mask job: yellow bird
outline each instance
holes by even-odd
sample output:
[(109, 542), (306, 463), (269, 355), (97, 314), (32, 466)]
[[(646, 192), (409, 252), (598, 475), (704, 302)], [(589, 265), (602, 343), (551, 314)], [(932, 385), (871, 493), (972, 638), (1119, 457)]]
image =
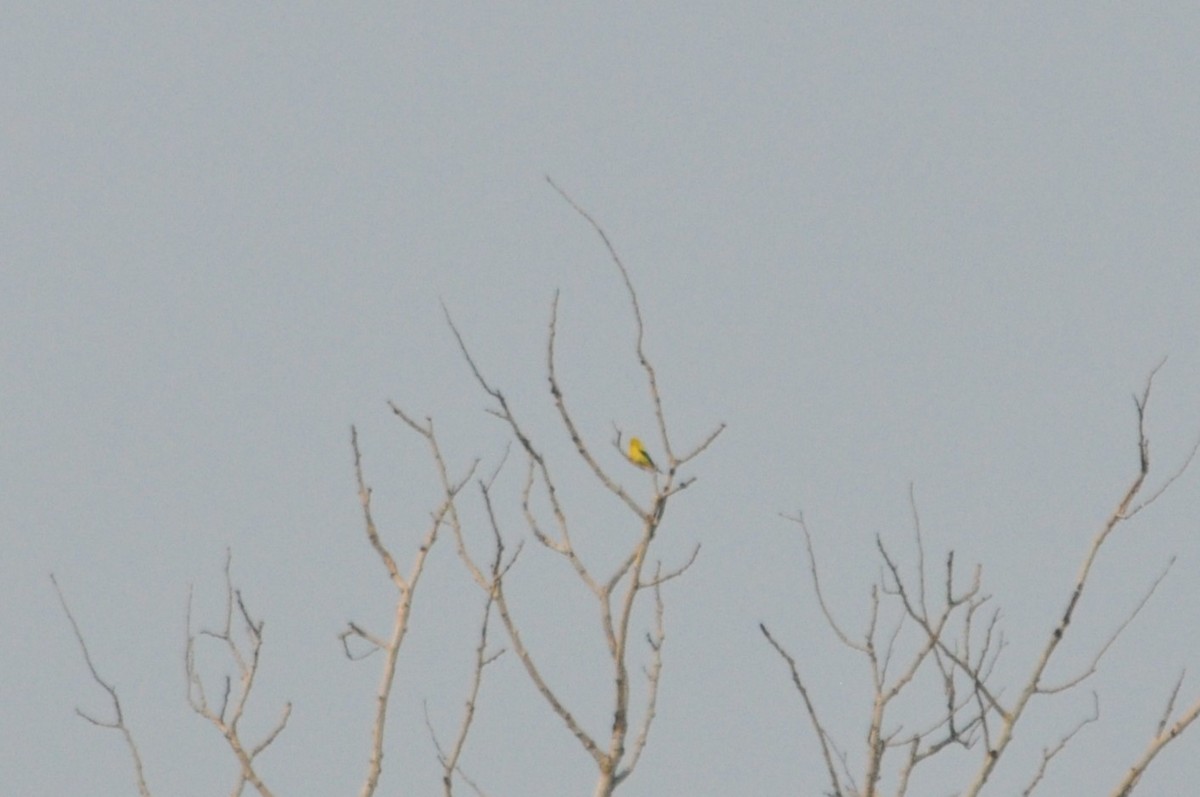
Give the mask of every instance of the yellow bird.
[(628, 456), (631, 461), (639, 467), (656, 472), (660, 472), (652, 459), (647, 452), (639, 438), (633, 437), (629, 440), (628, 452)]

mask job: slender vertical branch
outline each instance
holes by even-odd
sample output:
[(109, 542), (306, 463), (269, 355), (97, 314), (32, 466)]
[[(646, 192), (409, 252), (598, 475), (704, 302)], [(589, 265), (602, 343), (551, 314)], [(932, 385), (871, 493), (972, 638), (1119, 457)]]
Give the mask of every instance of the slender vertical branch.
[(500, 657), (504, 653), (504, 649), (489, 653), (487, 648), (489, 624), (494, 600), (490, 594), (485, 603), (472, 673), (472, 677), (455, 741), (449, 751), (444, 750), (438, 740), (426, 709), (426, 723), (443, 769), (443, 793), (445, 797), (453, 797), (453, 776), (457, 773), (478, 794), (482, 794), (480, 787), (462, 771), (459, 763), (474, 719), (485, 668)]
[[(221, 733), (239, 765), (238, 783), (233, 792), (240, 794), (244, 783), (249, 783), (263, 797), (271, 797), (272, 793), (255, 769), (254, 759), (273, 743), (286, 726), (291, 712), (291, 702), (285, 704), (279, 720), (258, 744), (248, 746), (242, 739), (239, 725), (243, 717), (254, 686), (261, 662), (264, 622), (252, 618), (240, 591), (234, 587), (231, 572), (232, 553), (227, 549), (224, 571), (226, 590), (226, 606), (222, 628), (216, 631), (202, 629), (193, 635), (191, 628), (191, 597), (190, 592), (186, 615), (185, 674), (188, 686), (188, 702), (194, 712), (205, 719)], [(237, 690), (232, 692), (232, 681), (227, 675), (224, 679), (223, 695), (219, 709), (209, 705), (203, 681), (195, 662), (196, 641), (203, 638), (212, 639), (224, 647), (237, 672)], [(243, 650), (233, 632), (234, 608), (249, 649)]]
[(833, 745), (829, 734), (819, 717), (812, 699), (805, 685), (794, 657), (790, 654), (778, 643), (764, 624), (760, 623), (758, 627), (768, 642), (785, 661), (789, 667), (793, 683), (802, 698), (813, 729), (817, 736), (826, 766), (833, 795), (840, 797), (844, 794), (835, 763), (832, 749)]
[(354, 659), (348, 646), (348, 638), (357, 637), (385, 654), (376, 695), (367, 771), (359, 797), (370, 797), (376, 792), (383, 767), (383, 752), (387, 714), (401, 648), (409, 626), (414, 596), (428, 556), (437, 540), (440, 528), (453, 511), (457, 495), (474, 471), (474, 464), (458, 484), (450, 484), (431, 418), (421, 425), (393, 404), (393, 412), (427, 441), (444, 487), (443, 500), (433, 513), (431, 522), (419, 546), (407, 576), (402, 575), (393, 556), (381, 540), (371, 512), (371, 491), (364, 479), (356, 429), (352, 428), (351, 438), (357, 486), (368, 540), (385, 567), (396, 592), (391, 631), (386, 640), (364, 630), (352, 622), (341, 636), (348, 657)]
[(107, 693), (113, 709), (114, 719), (109, 721), (100, 720), (76, 707), (75, 712), (83, 719), (96, 726), (118, 731), (124, 740), (133, 762), (135, 779), (140, 797), (150, 797), (151, 793), (145, 779), (143, 763), (138, 748), (131, 732), (126, 723), (118, 692), (114, 686), (101, 677), (96, 667), (78, 624), (54, 575), (50, 573), (50, 578), (61, 606), (71, 626), (75, 638), (80, 648), (92, 679)]
[[(607, 797), (631, 774), (645, 748), (655, 713), (662, 668), (661, 650), (665, 640), (661, 585), (685, 571), (693, 559), (665, 576), (660, 569), (647, 577), (647, 561), (670, 498), (692, 483), (693, 478), (675, 479), (676, 468), (700, 455), (719, 436), (723, 424), (683, 457), (674, 454), (669, 440), (656, 374), (643, 347), (645, 328), (641, 307), (628, 272), (601, 226), (551, 181), (555, 189), (588, 221), (603, 240), (627, 290), (635, 321), (635, 350), (646, 379), (669, 467), (664, 482), (655, 477), (653, 493), (645, 504), (634, 499), (616, 476), (605, 469), (570, 410), (556, 367), (559, 297), (556, 292), (551, 307), (546, 353), (548, 381), (557, 414), (575, 450), (600, 485), (618, 498), (638, 519), (639, 532), (627, 552), (607, 578), (596, 577), (576, 551), (567, 512), (560, 499), (557, 483), (542, 451), (515, 412), (506, 395), (486, 378), (447, 310), (446, 319), (474, 379), (495, 404), (488, 411), (506, 423), (516, 443), (527, 455), (528, 465), (521, 495), (522, 510), (530, 533), (539, 544), (565, 559), (598, 604), (601, 628), (612, 669), (612, 721), (606, 743), (586, 731), (569, 708), (567, 700), (548, 683), (532, 652), (525, 643), (507, 597), (504, 579), (494, 565), (490, 573), (475, 560), (464, 539), (453, 508), (450, 517), (460, 556), (475, 582), (494, 600), (497, 612), (509, 636), (514, 653), (543, 698), (593, 760), (599, 770), (594, 794)], [(640, 724), (631, 724), (630, 644), (634, 614), (646, 589), (654, 593), (655, 625), (648, 637), (651, 647), (646, 699)], [(479, 485), (499, 561), (504, 543), (488, 483)], [(532, 499), (535, 489), (546, 500), (552, 518), (546, 523), (535, 514)], [(636, 737), (630, 742), (630, 727), (637, 727)]]
[(1172, 724), (1163, 728), (1152, 738), (1143, 754), (1131, 767), (1111, 793), (1113, 797), (1129, 797), (1140, 779), (1158, 754), (1169, 744), (1182, 735), (1200, 714), (1200, 699), (1198, 699)]

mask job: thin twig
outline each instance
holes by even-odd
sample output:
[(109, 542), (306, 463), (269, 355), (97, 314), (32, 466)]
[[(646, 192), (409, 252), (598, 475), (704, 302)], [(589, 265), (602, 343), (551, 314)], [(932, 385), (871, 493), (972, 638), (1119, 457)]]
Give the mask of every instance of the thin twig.
[(53, 573), (50, 578), (60, 603), (70, 624), (92, 678), (108, 694), (114, 713), (114, 719), (110, 721), (100, 720), (76, 707), (75, 711), (83, 719), (96, 726), (116, 730), (121, 734), (132, 758), (139, 795), (143, 797), (150, 797), (151, 793), (145, 780), (143, 763), (137, 746), (131, 732), (125, 722), (124, 715), (116, 688), (101, 677), (96, 667), (78, 624)]
[(820, 584), (819, 569), (817, 565), (810, 532), (802, 514), (791, 516), (785, 514), (781, 516), (799, 525), (804, 535), (809, 565), (809, 569), (818, 603), (828, 624), (843, 645), (858, 652), (865, 653), (866, 649), (862, 644), (852, 641), (849, 636), (835, 619), (825, 599)]
[(1099, 697), (1093, 690), (1092, 695), (1092, 713), (1078, 722), (1075, 726), (1061, 737), (1053, 746), (1042, 749), (1042, 760), (1029, 785), (1022, 792), (1023, 797), (1029, 797), (1042, 781), (1051, 762), (1073, 739), (1083, 728), (1099, 719)]
[(795, 660), (775, 639), (764, 624), (760, 623), (759, 628), (770, 644), (784, 660), (788, 664), (793, 683), (800, 694), (812, 725), (819, 741), (829, 777), (833, 795), (840, 797), (844, 794), (833, 758), (829, 736), (817, 713), (808, 691), (801, 677)]
[(1121, 623), (1117, 626), (1104, 643), (1098, 650), (1087, 667), (1077, 675), (1061, 684), (1050, 686), (1039, 686), (1039, 691), (1045, 694), (1053, 694), (1065, 691), (1081, 683), (1096, 672), (1100, 661), (1115, 642), (1140, 613), (1166, 577), (1176, 560), (1176, 556), (1171, 556), (1168, 562), (1137, 603)]
[(473, 463), (464, 477), (456, 483), (451, 484), (436, 436), (432, 419), (419, 423), (394, 404), (389, 403), (395, 415), (426, 440), (443, 486), (443, 499), (432, 514), (431, 521), (414, 557), (407, 577), (401, 574), (393, 556), (381, 540), (371, 514), (371, 491), (364, 481), (356, 430), (352, 428), (352, 443), (356, 477), (368, 540), (383, 563), (396, 590), (392, 628), (387, 640), (366, 633), (353, 623), (341, 636), (346, 655), (353, 659), (347, 643), (347, 636), (353, 635), (368, 641), (384, 655), (376, 698), (366, 776), (359, 793), (361, 797), (371, 797), (376, 791), (382, 772), (383, 751), (387, 714), (401, 648), (408, 629), (415, 592), (430, 552), (437, 540), (439, 531), (448, 518), (454, 515), (456, 497), (471, 477), (478, 463)]
[(428, 709), (426, 705), (426, 723), (443, 768), (444, 797), (451, 797), (453, 790), (453, 775), (457, 772), (476, 794), (482, 795), (481, 789), (470, 777), (465, 774), (459, 764), (474, 717), (478, 698), (482, 683), (484, 669), (504, 653), (504, 648), (490, 654), (487, 650), (488, 627), (494, 599), (490, 594), (485, 602), (478, 643), (475, 649), (475, 661), (472, 678), (455, 742), (449, 753), (444, 751), (439, 742), (428, 715)]
[(1161, 730), (1151, 740), (1143, 754), (1133, 765), (1111, 793), (1113, 797), (1129, 797), (1141, 777), (1157, 755), (1169, 744), (1180, 736), (1200, 715), (1200, 699), (1197, 699), (1180, 717), (1174, 724)]
[[(240, 793), (244, 783), (250, 783), (262, 797), (271, 797), (272, 793), (255, 769), (254, 759), (274, 742), (286, 726), (292, 707), (290, 701), (284, 705), (279, 719), (259, 743), (247, 747), (241, 736), (239, 725), (244, 715), (260, 666), (265, 622), (253, 619), (239, 590), (234, 587), (231, 573), (232, 553), (227, 548), (224, 569), (226, 605), (221, 629), (217, 631), (202, 629), (193, 635), (191, 628), (191, 595), (190, 590), (186, 614), (185, 676), (188, 686), (188, 702), (194, 712), (205, 719), (221, 733), (239, 765), (238, 782), (233, 793)], [(234, 665), (237, 676), (237, 691), (233, 691), (231, 677), (225, 676), (220, 708), (215, 710), (207, 702), (202, 678), (196, 666), (195, 657), (196, 642), (199, 637), (209, 638), (221, 643)], [(235, 606), (249, 650), (243, 651), (232, 631)]]

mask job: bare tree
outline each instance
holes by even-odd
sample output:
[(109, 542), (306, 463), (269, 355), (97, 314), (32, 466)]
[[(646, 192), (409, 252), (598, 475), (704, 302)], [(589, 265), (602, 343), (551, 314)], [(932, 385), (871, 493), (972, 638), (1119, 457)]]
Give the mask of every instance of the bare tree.
[[(824, 618), (839, 643), (866, 660), (871, 674), (872, 700), (867, 726), (864, 764), (855, 777), (846, 750), (836, 742), (797, 660), (764, 624), (759, 629), (787, 665), (821, 749), (831, 796), (870, 797), (880, 794), (885, 774), (892, 773), (897, 797), (907, 794), (914, 769), (932, 759), (957, 753), (965, 758), (970, 775), (958, 794), (970, 797), (981, 794), (1034, 699), (1078, 689), (1097, 671), (1098, 664), (1124, 630), (1138, 616), (1173, 564), (1170, 560), (1139, 601), (1093, 652), (1087, 665), (1060, 683), (1047, 682), (1046, 671), (1071, 629), (1072, 618), (1086, 592), (1094, 588), (1093, 565), (1116, 528), (1158, 499), (1191, 464), (1200, 442), (1194, 446), (1183, 464), (1140, 502), (1150, 470), (1149, 445), (1145, 429), (1145, 414), (1157, 366), (1135, 399), (1139, 467), (1110, 515), (1087, 548), (1062, 613), (1030, 664), (1024, 679), (1015, 684), (998, 684), (994, 668), (1006, 643), (999, 625), (999, 611), (982, 590), (982, 567), (976, 566), (965, 581), (956, 573), (954, 551), (949, 551), (940, 575), (927, 567), (916, 500), (910, 492), (916, 571), (907, 575), (880, 536), (875, 543), (884, 568), (870, 592), (867, 628), (859, 637), (845, 630), (826, 601), (811, 535), (802, 515), (790, 518), (803, 532), (814, 594)], [(1157, 753), (1186, 730), (1200, 712), (1200, 699), (1176, 716), (1174, 711), (1183, 676), (1175, 685), (1157, 729), (1146, 750), (1111, 792), (1114, 797), (1129, 795)], [(1042, 759), (1029, 778), (1023, 794), (1032, 794), (1042, 782), (1049, 766), (1085, 726), (1099, 719), (1099, 696), (1092, 692), (1093, 711), (1043, 750)], [(920, 716), (895, 717), (897, 698), (916, 689), (922, 675), (940, 685), (940, 696), (917, 697)], [(937, 590), (928, 588), (936, 577)]]
[[(625, 452), (625, 433), (614, 423), (613, 444), (629, 463), (651, 472), (652, 494), (640, 502), (625, 488), (619, 475), (606, 469), (570, 411), (556, 369), (558, 294), (552, 300), (547, 351), (547, 368), (553, 407), (575, 450), (599, 485), (626, 506), (638, 531), (635, 541), (612, 571), (600, 575), (576, 553), (567, 509), (559, 499), (558, 484), (544, 456), (502, 392), (486, 379), (447, 311), (446, 320), (477, 383), (494, 402), (490, 412), (503, 420), (525, 461), (521, 506), (525, 523), (535, 542), (561, 558), (592, 595), (599, 609), (599, 625), (612, 675), (611, 719), (606, 736), (590, 731), (568, 707), (569, 698), (554, 689), (543, 674), (536, 652), (524, 641), (506, 588), (524, 544), (520, 540), (510, 550), (492, 499), (493, 484), (508, 458), (508, 452), (487, 479), (475, 478), (478, 460), (469, 464), (462, 476), (452, 477), (430, 417), (420, 421), (392, 402), (393, 413), (426, 442), (441, 494), (410, 563), (404, 569), (376, 526), (357, 431), (351, 428), (353, 463), (366, 537), (395, 591), (390, 630), (380, 634), (352, 620), (339, 635), (345, 656), (354, 662), (381, 653), (380, 676), (375, 693), (366, 771), (358, 795), (373, 797), (383, 776), (387, 722), (401, 650), (413, 616), (414, 599), (429, 557), (443, 529), (450, 528), (458, 555), (485, 598), (466, 701), (453, 741), (443, 746), (428, 716), (426, 721), (442, 771), (443, 791), (449, 797), (458, 779), (482, 796), (484, 788), (464, 772), (462, 760), (480, 697), (485, 669), (506, 651), (489, 648), (488, 635), (493, 612), (498, 615), (516, 656), (546, 702), (596, 763), (595, 795), (610, 795), (633, 772), (646, 747), (655, 714), (665, 638), (663, 585), (684, 573), (696, 559), (700, 545), (672, 569), (651, 557), (670, 500), (696, 481), (680, 472), (712, 444), (724, 427), (719, 425), (690, 450), (677, 452), (668, 429), (655, 370), (645, 350), (643, 314), (629, 274), (602, 228), (566, 194), (554, 187), (600, 236), (626, 289), (635, 329), (634, 352), (645, 378), (666, 469), (660, 471), (636, 448), (636, 458)], [(287, 725), (292, 706), (288, 702), (275, 725), (255, 744), (243, 740), (240, 728), (260, 668), (264, 623), (252, 617), (230, 574), (231, 558), (227, 551), (225, 570), (226, 606), (220, 628), (193, 632), (189, 593), (184, 661), (188, 704), (223, 736), (238, 766), (233, 795), (241, 795), (248, 784), (263, 797), (273, 795), (256, 767), (256, 758), (275, 742)], [(104, 722), (80, 711), (93, 724), (121, 731), (132, 754), (140, 794), (149, 797), (138, 748), (124, 718), (116, 689), (100, 677), (60, 589), (59, 595), (94, 680), (108, 692), (116, 718)], [(484, 512), (483, 544), (490, 542), (490, 554), (482, 560), (470, 548), (479, 544), (464, 527), (459, 505), (462, 491), (475, 479)], [(218, 698), (209, 690), (197, 664), (197, 646), (216, 641), (234, 674), (223, 676)], [(640, 606), (647, 606), (652, 620), (646, 634), (644, 702), (631, 706), (637, 654), (632, 648), (640, 635), (632, 619)], [(551, 518), (540, 518), (533, 507), (535, 492), (547, 499)]]
[[(575, 543), (579, 515), (563, 501), (560, 476), (550, 465), (543, 443), (476, 359), (447, 309), (446, 320), (468, 369), (489, 402), (489, 412), (502, 421), (510, 446), (490, 474), (478, 477), (479, 460), (452, 469), (438, 440), (433, 419), (418, 417), (390, 402), (394, 415), (424, 440), (438, 484), (432, 511), (406, 566), (384, 541), (376, 524), (356, 428), (350, 429), (353, 464), (366, 539), (394, 591), (390, 628), (381, 633), (350, 621), (339, 637), (346, 658), (357, 661), (381, 654), (360, 797), (376, 795), (384, 770), (389, 710), (396, 688), (396, 673), (429, 555), (448, 531), (458, 559), (480, 591), (482, 608), (463, 708), (456, 730), (445, 745), (426, 715), (446, 797), (461, 783), (482, 796), (487, 785), (470, 776), (463, 764), (489, 666), (510, 650), (548, 708), (594, 763), (596, 797), (610, 797), (635, 771), (647, 746), (656, 715), (666, 637), (665, 586), (692, 566), (701, 546), (666, 566), (657, 555), (668, 507), (696, 481), (687, 469), (713, 444), (725, 427), (720, 423), (690, 446), (680, 446), (666, 418), (657, 373), (646, 350), (643, 313), (629, 273), (602, 227), (553, 182), (549, 183), (599, 237), (626, 292), (632, 317), (633, 347), (656, 425), (658, 469), (617, 422), (602, 441), (579, 425), (558, 370), (559, 295), (551, 299), (545, 358), (551, 413), (595, 489), (616, 498), (633, 532), (629, 546), (607, 570), (584, 558)], [(968, 774), (959, 795), (980, 795), (1035, 699), (1083, 688), (1115, 641), (1140, 613), (1171, 567), (1167, 564), (1139, 601), (1093, 652), (1085, 666), (1058, 684), (1044, 675), (1058, 653), (1079, 605), (1096, 587), (1093, 566), (1117, 527), (1158, 499), (1189, 466), (1198, 449), (1152, 493), (1145, 488), (1151, 465), (1144, 417), (1157, 367), (1136, 399), (1139, 467), (1111, 514), (1088, 546), (1059, 619), (1016, 684), (999, 682), (996, 665), (1006, 647), (999, 611), (983, 589), (982, 566), (960, 573), (952, 550), (939, 565), (928, 564), (916, 499), (910, 492), (915, 568), (910, 573), (881, 536), (875, 540), (881, 573), (870, 591), (867, 628), (858, 635), (847, 630), (826, 599), (811, 533), (802, 515), (789, 518), (802, 532), (816, 602), (836, 640), (866, 662), (872, 682), (863, 761), (855, 765), (822, 716), (821, 697), (803, 673), (803, 663), (763, 624), (760, 631), (786, 664), (819, 744), (830, 796), (876, 797), (887, 784), (897, 797), (908, 794), (916, 769), (936, 759), (962, 761)], [(288, 726), (291, 702), (259, 741), (243, 739), (241, 727), (260, 668), (265, 623), (253, 617), (231, 576), (231, 555), (225, 563), (225, 613), (218, 629), (193, 631), (189, 593), (184, 660), (188, 704), (223, 737), (236, 764), (233, 794), (273, 795), (256, 762)], [(606, 678), (588, 693), (609, 688), (604, 728), (588, 727), (571, 695), (553, 684), (538, 649), (522, 635), (538, 622), (509, 599), (526, 541), (549, 553), (584, 587), (595, 608)], [(1176, 682), (1151, 740), (1110, 794), (1129, 796), (1159, 752), (1188, 729), (1200, 712), (1200, 699), (1177, 712), (1183, 677)], [(108, 694), (113, 718), (103, 720), (77, 709), (86, 721), (121, 733), (132, 758), (139, 794), (150, 797), (142, 760), (115, 687), (101, 677), (58, 583), (53, 583), (93, 679)], [(1061, 752), (1099, 717), (1099, 697), (1093, 693), (1093, 710), (1047, 747), (1030, 773), (1023, 794), (1034, 794)], [(497, 478), (514, 452), (520, 461), (520, 534), (514, 533), (496, 502)], [(197, 648), (215, 643), (228, 663), (216, 691), (197, 666)], [(467, 527), (464, 490), (477, 496), (482, 526)], [(648, 496), (626, 487), (625, 476), (635, 473), (651, 485)], [(498, 618), (509, 647), (495, 649), (489, 635)], [(610, 443), (619, 454), (616, 469), (599, 452)]]
[[(665, 418), (656, 373), (644, 349), (644, 321), (630, 275), (600, 225), (551, 181), (552, 185), (600, 236), (626, 288), (635, 324), (635, 353), (645, 377), (665, 458), (665, 471), (652, 473), (653, 495), (642, 504), (625, 489), (619, 477), (604, 467), (570, 412), (556, 369), (555, 348), (557, 334), (558, 294), (552, 302), (547, 347), (547, 370), (551, 396), (560, 421), (578, 455), (599, 484), (627, 507), (640, 531), (631, 548), (611, 572), (599, 575), (580, 557), (573, 542), (570, 515), (560, 499), (556, 479), (543, 454), (501, 390), (485, 377), (449, 313), (445, 315), (463, 356), (479, 386), (492, 399), (492, 414), (504, 421), (526, 460), (521, 502), (526, 527), (538, 544), (562, 558), (593, 597), (599, 610), (600, 624), (612, 673), (612, 715), (606, 739), (588, 730), (569, 707), (567, 698), (551, 686), (537, 662), (537, 656), (524, 641), (506, 590), (506, 581), (523, 547), (519, 542), (510, 555), (492, 497), (492, 479), (477, 482), (492, 538), (491, 554), (486, 564), (473, 554), (452, 496), (458, 491), (450, 482), (435, 443), (434, 456), (448, 500), (447, 520), (455, 538), (459, 557), (498, 613), (513, 650), (542, 697), (595, 763), (597, 774), (594, 795), (609, 796), (634, 770), (645, 748), (653, 721), (662, 670), (661, 652), (665, 637), (662, 586), (685, 572), (699, 554), (699, 544), (680, 565), (665, 571), (660, 562), (650, 566), (651, 550), (671, 499), (696, 480), (679, 474), (680, 469), (706, 451), (723, 429), (721, 424), (687, 452), (676, 452)], [(645, 695), (640, 722), (631, 727), (631, 666), (632, 618), (643, 595), (653, 601), (653, 626), (647, 635), (649, 661), (645, 667)], [(625, 433), (614, 424), (613, 446), (632, 464), (640, 466), (625, 453)], [(533, 508), (535, 491), (549, 504), (550, 520), (540, 518)], [(395, 404), (392, 410), (412, 427), (417, 424)], [(476, 678), (489, 659), (480, 652), (476, 660)], [(460, 741), (471, 721), (468, 712), (460, 736)], [(471, 709), (478, 685), (472, 687)]]

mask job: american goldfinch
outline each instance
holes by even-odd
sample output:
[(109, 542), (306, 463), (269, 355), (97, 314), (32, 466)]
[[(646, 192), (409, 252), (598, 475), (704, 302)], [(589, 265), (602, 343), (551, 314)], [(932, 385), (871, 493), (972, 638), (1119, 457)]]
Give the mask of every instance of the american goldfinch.
[(629, 442), (628, 449), (628, 457), (637, 466), (651, 471), (658, 472), (658, 469), (654, 462), (645, 449), (640, 439), (636, 437), (632, 437)]

